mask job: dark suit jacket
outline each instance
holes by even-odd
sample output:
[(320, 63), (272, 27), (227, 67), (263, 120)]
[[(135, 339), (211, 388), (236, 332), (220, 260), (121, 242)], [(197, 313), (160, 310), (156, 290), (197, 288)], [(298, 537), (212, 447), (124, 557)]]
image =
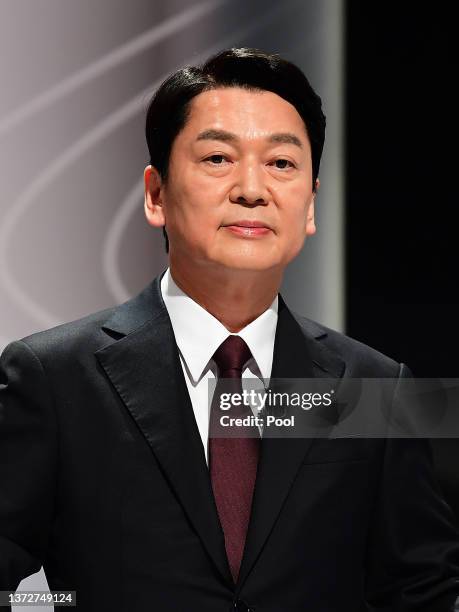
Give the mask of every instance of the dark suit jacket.
[[(358, 612), (367, 608), (388, 611), (423, 610), (448, 611), (459, 592), (459, 544), (453, 518), (434, 481), (427, 443), (422, 440), (391, 440), (263, 439), (251, 521), (238, 583), (233, 586), (203, 449), (183, 375), (171, 324), (160, 293), (159, 276), (132, 301), (11, 343), (2, 354), (0, 372), (0, 589), (15, 589), (22, 578), (44, 567), (51, 590), (77, 590), (78, 611), (221, 612), (252, 609), (258, 612)], [(272, 376), (288, 378), (335, 377), (397, 377), (404, 374), (404, 367), (370, 348), (291, 312), (280, 298)]]

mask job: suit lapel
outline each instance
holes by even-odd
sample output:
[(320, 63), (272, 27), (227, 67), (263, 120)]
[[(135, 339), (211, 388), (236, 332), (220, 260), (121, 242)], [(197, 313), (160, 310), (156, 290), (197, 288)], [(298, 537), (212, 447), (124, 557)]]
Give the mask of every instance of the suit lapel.
[(208, 553), (226, 581), (232, 583), (225, 550), (224, 538), (217, 514), (203, 448), (183, 374), (172, 328), (160, 291), (160, 276), (138, 296), (117, 308), (112, 318), (103, 327), (111, 336), (121, 338), (96, 352), (97, 359), (146, 439), (157, 459)]
[[(262, 442), (251, 516), (244, 553), (237, 585), (237, 591), (241, 589), (244, 581), (257, 559), (271, 531), (299, 468), (313, 442), (312, 438), (293, 438), (263, 438)], [(300, 325), (279, 295), (279, 307), (274, 349), (273, 363), (271, 380), (285, 378), (312, 378), (319, 377), (340, 378), (343, 374), (346, 365), (341, 359), (322, 344), (320, 339), (327, 335), (311, 321), (305, 320), (304, 325)]]

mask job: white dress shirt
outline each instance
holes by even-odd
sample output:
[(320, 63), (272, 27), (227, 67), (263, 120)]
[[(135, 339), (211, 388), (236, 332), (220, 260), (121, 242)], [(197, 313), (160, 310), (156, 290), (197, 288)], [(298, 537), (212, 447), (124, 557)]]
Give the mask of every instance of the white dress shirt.
[[(218, 372), (217, 367), (212, 356), (221, 343), (231, 334), (221, 322), (181, 290), (174, 281), (168, 267), (161, 280), (161, 291), (172, 325), (188, 390), (197, 424), (201, 437), (207, 462), (207, 448), (209, 424), (209, 387), (213, 388)], [(237, 333), (247, 344), (253, 356), (246, 364), (242, 374), (242, 387), (248, 389), (248, 383), (244, 384), (244, 380), (256, 378), (262, 382), (264, 387), (268, 386), (271, 375), (275, 333), (277, 324), (278, 298), (277, 295), (269, 308), (253, 321)], [(252, 408), (255, 415), (256, 409)]]

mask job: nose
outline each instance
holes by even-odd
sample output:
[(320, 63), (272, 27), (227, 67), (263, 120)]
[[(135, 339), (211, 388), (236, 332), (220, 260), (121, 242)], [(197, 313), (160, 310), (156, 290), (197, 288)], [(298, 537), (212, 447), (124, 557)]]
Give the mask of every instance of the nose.
[(267, 204), (269, 200), (269, 196), (266, 184), (266, 177), (260, 165), (254, 160), (240, 160), (238, 170), (235, 175), (234, 183), (230, 193), (230, 200), (233, 202), (248, 205), (260, 205)]

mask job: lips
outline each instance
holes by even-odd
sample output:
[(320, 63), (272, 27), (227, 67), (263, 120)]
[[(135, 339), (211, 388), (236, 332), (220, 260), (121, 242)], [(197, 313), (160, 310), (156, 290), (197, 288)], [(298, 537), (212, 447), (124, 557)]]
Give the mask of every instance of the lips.
[(256, 220), (239, 220), (222, 226), (230, 231), (240, 236), (247, 237), (254, 237), (263, 236), (271, 232), (271, 228), (264, 222)]
[(269, 225), (264, 222), (256, 220), (238, 220), (240, 221), (235, 221), (224, 225), (227, 227), (234, 226), (238, 227), (253, 228), (262, 228), (271, 229)]

